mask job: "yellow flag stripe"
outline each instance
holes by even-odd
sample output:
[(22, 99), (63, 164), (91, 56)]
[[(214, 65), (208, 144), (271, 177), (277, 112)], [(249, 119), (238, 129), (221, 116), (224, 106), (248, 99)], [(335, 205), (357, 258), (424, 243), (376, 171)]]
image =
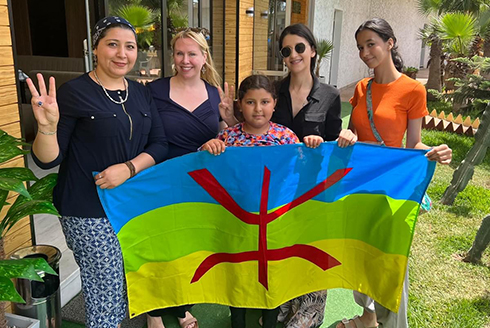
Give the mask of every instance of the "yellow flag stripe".
[[(142, 265), (137, 272), (127, 272), (128, 295), (131, 312), (130, 317), (155, 309), (178, 305), (201, 303), (212, 303), (253, 308), (259, 308), (266, 304), (268, 308), (274, 308), (290, 299), (318, 290), (336, 288), (345, 288), (359, 291), (372, 297), (389, 309), (396, 311), (399, 305), (403, 280), (407, 264), (407, 257), (395, 254), (387, 254), (359, 240), (345, 239), (316, 241), (310, 244), (325, 251), (339, 261), (341, 265), (324, 271), (313, 264), (300, 258), (293, 258), (268, 263), (269, 288), (268, 292), (258, 281), (258, 262), (234, 263), (222, 263), (214, 267), (195, 283), (189, 284), (196, 269), (203, 260), (213, 253), (206, 251), (199, 251), (170, 262), (153, 262)], [(169, 297), (158, 298), (158, 295), (165, 295)]]

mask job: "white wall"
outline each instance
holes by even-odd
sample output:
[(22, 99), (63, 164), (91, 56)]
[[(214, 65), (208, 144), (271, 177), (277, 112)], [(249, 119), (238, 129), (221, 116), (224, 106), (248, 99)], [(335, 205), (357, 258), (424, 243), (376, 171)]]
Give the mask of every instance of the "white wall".
[[(420, 67), (421, 43), (417, 35), (419, 29), (427, 22), (427, 18), (417, 12), (417, 0), (311, 0), (315, 2), (314, 7), (313, 32), (318, 39), (328, 39), (332, 41), (334, 10), (343, 10), (343, 19), (340, 52), (339, 73), (337, 83), (339, 88), (356, 82), (370, 74), (367, 67), (359, 58), (354, 34), (360, 24), (373, 17), (379, 17), (388, 21), (392, 27), (398, 40), (398, 48), (406, 66)], [(330, 61), (324, 61), (320, 71), (321, 75), (326, 76), (328, 81), (330, 70)]]

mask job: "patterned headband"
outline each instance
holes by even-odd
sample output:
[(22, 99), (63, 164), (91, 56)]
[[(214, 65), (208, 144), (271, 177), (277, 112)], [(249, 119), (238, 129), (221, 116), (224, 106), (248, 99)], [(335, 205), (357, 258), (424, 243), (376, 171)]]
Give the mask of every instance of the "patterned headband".
[(132, 30), (136, 38), (136, 31), (134, 27), (125, 19), (120, 17), (114, 16), (108, 16), (98, 21), (94, 28), (95, 32), (94, 32), (92, 41), (94, 46), (94, 48), (96, 44), (104, 30), (110, 26), (112, 24), (122, 24), (127, 26)]

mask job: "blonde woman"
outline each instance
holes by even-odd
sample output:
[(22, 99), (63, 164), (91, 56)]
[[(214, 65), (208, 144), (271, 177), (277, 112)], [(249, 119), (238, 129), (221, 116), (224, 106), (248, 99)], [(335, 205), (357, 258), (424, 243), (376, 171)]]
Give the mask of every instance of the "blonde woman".
[[(207, 42), (203, 34), (196, 29), (188, 28), (176, 34), (171, 43), (173, 52), (174, 70), (174, 76), (159, 79), (148, 84), (156, 105), (167, 134), (169, 150), (167, 158), (173, 158), (197, 151), (198, 148), (209, 140), (215, 138), (221, 128), (219, 108), (220, 98), (217, 88), (220, 82), (220, 78), (214, 66)], [(179, 323), (182, 328), (198, 328), (197, 320), (188, 311), (191, 306), (187, 305), (169, 309), (150, 311), (147, 317), (148, 328), (164, 328), (161, 315), (166, 312), (170, 312), (178, 317)]]

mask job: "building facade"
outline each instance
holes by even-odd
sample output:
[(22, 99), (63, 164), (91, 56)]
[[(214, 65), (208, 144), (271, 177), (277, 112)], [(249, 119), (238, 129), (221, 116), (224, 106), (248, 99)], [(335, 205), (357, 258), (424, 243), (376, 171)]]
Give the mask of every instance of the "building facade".
[(359, 59), (356, 42), (354, 35), (359, 25), (370, 18), (377, 17), (387, 20), (391, 25), (398, 40), (398, 50), (404, 61), (404, 66), (426, 67), (429, 53), (418, 36), (418, 32), (428, 21), (427, 17), (420, 14), (417, 8), (417, 0), (369, 0), (365, 1), (355, 0), (315, 0), (313, 26), (314, 33), (317, 39), (328, 39), (333, 41), (335, 47), (330, 60), (322, 65), (320, 74), (326, 77), (326, 81), (336, 85), (340, 88), (351, 84), (369, 75), (366, 65)]

